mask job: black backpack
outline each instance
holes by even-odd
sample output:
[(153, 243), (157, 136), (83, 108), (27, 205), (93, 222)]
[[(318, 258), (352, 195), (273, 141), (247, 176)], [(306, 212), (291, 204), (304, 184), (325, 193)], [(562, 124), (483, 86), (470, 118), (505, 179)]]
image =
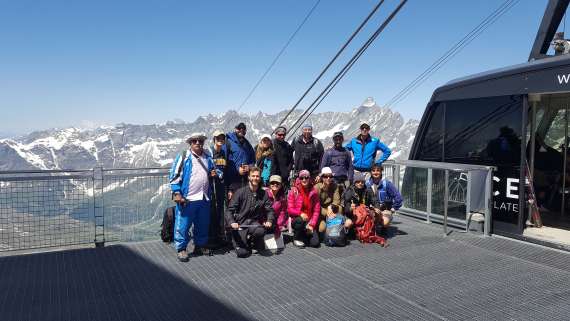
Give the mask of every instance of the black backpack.
[(173, 241), (174, 237), (175, 212), (175, 208), (173, 205), (172, 207), (168, 207), (165, 211), (163, 216), (163, 220), (161, 226), (161, 238), (163, 242), (169, 243)]

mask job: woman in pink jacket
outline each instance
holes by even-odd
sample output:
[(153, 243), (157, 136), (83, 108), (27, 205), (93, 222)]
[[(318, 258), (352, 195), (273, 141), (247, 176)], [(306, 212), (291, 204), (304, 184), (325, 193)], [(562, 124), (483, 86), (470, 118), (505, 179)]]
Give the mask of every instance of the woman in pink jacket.
[(294, 231), (294, 245), (301, 248), (307, 244), (312, 247), (318, 247), (320, 243), (316, 227), (320, 213), (320, 203), (318, 194), (311, 181), (310, 174), (307, 170), (301, 170), (294, 186), (289, 190), (288, 199), (288, 213), (292, 220), (291, 224)]
[(287, 200), (285, 194), (284, 188), (282, 186), (282, 180), (281, 176), (277, 175), (272, 175), (269, 179), (269, 188), (265, 188), (265, 189), (274, 209), (276, 219), (276, 223), (274, 233), (276, 238), (278, 238), (283, 230), (287, 228)]

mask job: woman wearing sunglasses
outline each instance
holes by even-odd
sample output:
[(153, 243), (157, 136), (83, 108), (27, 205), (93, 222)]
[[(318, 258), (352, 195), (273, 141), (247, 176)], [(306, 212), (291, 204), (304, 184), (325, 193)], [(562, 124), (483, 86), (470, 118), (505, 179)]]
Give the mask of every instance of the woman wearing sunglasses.
[(306, 244), (312, 247), (319, 247), (319, 239), (318, 232), (316, 229), (320, 213), (320, 203), (318, 194), (316, 190), (313, 186), (309, 171), (305, 170), (301, 170), (295, 184), (288, 193), (288, 213), (292, 220), (292, 227), (294, 231), (294, 245), (298, 247), (303, 248)]

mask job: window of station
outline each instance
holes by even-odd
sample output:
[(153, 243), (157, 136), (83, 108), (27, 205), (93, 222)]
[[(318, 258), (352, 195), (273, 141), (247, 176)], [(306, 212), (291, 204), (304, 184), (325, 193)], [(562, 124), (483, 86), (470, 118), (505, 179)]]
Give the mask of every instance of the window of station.
[(430, 161), (442, 161), (443, 135), (443, 122), (444, 104), (438, 104), (433, 107), (430, 120), (419, 151), (419, 160)]

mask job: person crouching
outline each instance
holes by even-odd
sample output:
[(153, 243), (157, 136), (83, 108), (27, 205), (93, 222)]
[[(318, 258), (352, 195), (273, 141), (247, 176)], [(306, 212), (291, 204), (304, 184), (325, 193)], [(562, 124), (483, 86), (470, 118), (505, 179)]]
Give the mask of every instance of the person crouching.
[(316, 228), (320, 213), (320, 205), (318, 193), (314, 187), (308, 170), (301, 170), (295, 184), (288, 193), (288, 213), (292, 220), (291, 224), (294, 231), (294, 239), (293, 244), (301, 249), (307, 244), (312, 247), (318, 247), (320, 243), (318, 234)]
[(232, 240), (237, 257), (244, 258), (249, 256), (253, 251), (261, 251), (265, 250), (264, 237), (266, 230), (272, 228), (274, 217), (274, 211), (270, 200), (266, 192), (261, 186), (261, 168), (253, 167), (249, 169), (248, 181), (248, 185), (238, 189), (232, 196), (225, 214), (227, 222), (232, 229)]

